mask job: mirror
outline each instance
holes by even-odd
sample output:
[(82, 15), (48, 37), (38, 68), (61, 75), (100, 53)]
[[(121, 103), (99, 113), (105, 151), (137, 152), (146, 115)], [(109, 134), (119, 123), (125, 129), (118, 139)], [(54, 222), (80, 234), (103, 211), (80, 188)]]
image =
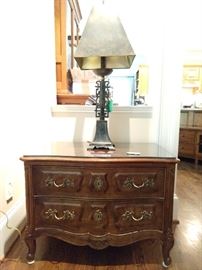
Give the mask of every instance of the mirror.
[[(172, 58), (173, 55), (170, 47), (181, 52), (188, 50), (198, 50), (201, 54), (201, 39), (200, 32), (201, 18), (198, 6), (193, 4), (186, 7), (177, 6), (168, 1), (165, 7), (160, 0), (149, 1), (135, 1), (127, 0), (123, 1), (111, 0), (104, 0), (112, 3), (111, 13), (115, 7), (118, 13), (136, 54), (131, 70), (113, 71), (111, 80), (113, 89), (114, 103), (119, 104), (122, 100), (126, 105), (125, 97), (126, 91), (123, 89), (128, 89), (129, 85), (133, 87), (132, 95), (129, 90), (131, 104), (138, 104), (141, 100), (142, 96), (149, 100), (155, 103), (154, 99), (156, 92), (161, 86), (161, 78), (163, 58), (165, 51)], [(81, 34), (92, 6), (98, 1), (103, 0), (55, 0), (56, 57), (57, 89), (58, 104), (85, 104), (87, 97), (92, 94), (93, 82), (94, 78), (90, 78), (90, 84), (86, 77), (89, 78), (90, 74), (85, 74), (83, 80), (82, 85), (87, 91), (83, 93), (81, 85), (77, 82), (73, 90), (68, 84), (71, 80), (71, 75), (69, 82), (68, 69), (72, 68), (74, 62), (72, 59), (78, 38)], [(175, 47), (173, 45), (173, 40), (178, 40)], [(170, 14), (174, 14), (171, 21)], [(179, 25), (179, 13), (181, 23)], [(129, 82), (125, 77), (129, 76)], [(71, 34), (72, 26), (74, 30)], [(158, 9), (154, 8), (158, 5)], [(180, 32), (180, 40), (178, 37)], [(123, 96), (120, 95), (123, 91)], [(68, 38), (66, 31), (68, 31)]]
[[(95, 83), (97, 78), (92, 71), (82, 71), (78, 69), (74, 59), (74, 52), (79, 41), (79, 38), (82, 32), (89, 14), (96, 1), (90, 0), (54, 0), (55, 8), (55, 16), (56, 60), (57, 95), (57, 104), (91, 104), (91, 98), (95, 93)], [(135, 105), (139, 103), (144, 103), (144, 97), (148, 89), (148, 65), (142, 62), (143, 57), (139, 55), (135, 57), (135, 62), (130, 70), (114, 70), (110, 77), (110, 84), (112, 88), (113, 98), (113, 103), (116, 105), (128, 106)], [(137, 65), (139, 59), (141, 64)]]

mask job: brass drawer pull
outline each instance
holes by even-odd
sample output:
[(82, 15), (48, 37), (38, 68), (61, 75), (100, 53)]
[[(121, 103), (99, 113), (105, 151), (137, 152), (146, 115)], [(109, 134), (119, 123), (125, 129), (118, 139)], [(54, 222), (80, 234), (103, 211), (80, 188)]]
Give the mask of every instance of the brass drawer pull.
[(152, 178), (146, 178), (144, 179), (142, 184), (138, 185), (135, 184), (135, 182), (134, 178), (132, 178), (128, 177), (123, 183), (123, 188), (128, 189), (129, 189), (129, 190), (133, 188), (138, 189), (140, 189), (144, 187), (153, 187), (154, 185), (154, 179)]
[(141, 216), (140, 217), (136, 217), (134, 216), (134, 212), (132, 211), (127, 210), (124, 214), (122, 214), (121, 218), (124, 220), (129, 221), (133, 221), (137, 222), (148, 219), (151, 219), (152, 215), (152, 211), (149, 212), (144, 210), (144, 211), (141, 212)]
[(49, 218), (57, 220), (73, 220), (75, 216), (75, 215), (74, 211), (65, 210), (64, 209), (63, 214), (62, 216), (58, 216), (58, 211), (55, 209), (48, 209), (45, 213), (45, 215), (46, 219), (50, 219)]
[(65, 178), (61, 184), (58, 184), (53, 178), (49, 177), (46, 179), (45, 180), (45, 186), (50, 187), (48, 186), (53, 186), (57, 188), (66, 187), (74, 187), (74, 181), (72, 180), (73, 179)]
[(102, 222), (103, 218), (103, 214), (101, 210), (98, 209), (94, 212), (93, 217), (94, 221), (98, 222)]

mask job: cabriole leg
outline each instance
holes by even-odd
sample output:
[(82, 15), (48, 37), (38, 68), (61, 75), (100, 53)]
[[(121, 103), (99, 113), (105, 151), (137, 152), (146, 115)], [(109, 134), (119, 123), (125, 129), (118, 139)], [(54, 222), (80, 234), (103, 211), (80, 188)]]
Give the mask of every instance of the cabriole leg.
[(170, 228), (165, 234), (163, 241), (162, 248), (163, 260), (163, 264), (162, 262), (163, 267), (168, 267), (171, 263), (170, 251), (172, 248), (174, 244), (174, 239), (173, 234)]
[(31, 234), (27, 234), (25, 237), (25, 242), (28, 248), (27, 259), (27, 263), (29, 264), (33, 264), (35, 262), (34, 257), (35, 259), (36, 245), (36, 240)]

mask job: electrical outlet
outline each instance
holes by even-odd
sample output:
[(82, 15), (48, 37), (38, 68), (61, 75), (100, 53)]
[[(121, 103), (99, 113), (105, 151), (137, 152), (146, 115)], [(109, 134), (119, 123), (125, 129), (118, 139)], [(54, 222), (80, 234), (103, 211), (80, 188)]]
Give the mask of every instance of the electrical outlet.
[(12, 200), (13, 196), (13, 184), (11, 180), (8, 180), (5, 184), (5, 198), (7, 202), (10, 202)]

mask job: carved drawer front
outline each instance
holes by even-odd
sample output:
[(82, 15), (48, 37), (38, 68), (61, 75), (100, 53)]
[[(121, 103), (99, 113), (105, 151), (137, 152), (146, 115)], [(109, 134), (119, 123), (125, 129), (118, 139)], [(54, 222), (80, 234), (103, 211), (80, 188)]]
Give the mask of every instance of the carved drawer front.
[(157, 202), (153, 203), (133, 203), (123, 204), (125, 203), (115, 205), (113, 210), (114, 214), (115, 222), (116, 227), (125, 232), (129, 231), (138, 230), (142, 230), (157, 229), (161, 230), (163, 225), (163, 206), (162, 202)]
[(62, 226), (64, 228), (76, 228), (80, 225), (80, 221), (82, 217), (82, 210), (83, 208), (80, 202), (58, 202), (53, 200), (51, 201), (43, 201), (39, 199), (40, 200), (36, 200), (35, 219), (36, 227), (42, 227), (40, 226), (51, 227), (58, 227), (58, 228)]
[(64, 195), (68, 193), (77, 193), (80, 191), (83, 177), (81, 172), (71, 168), (69, 169), (61, 168), (47, 167), (38, 166), (33, 168), (33, 176), (34, 182), (33, 186), (34, 190), (34, 194), (45, 195), (51, 195), (51, 193), (53, 193), (59, 195)]
[(142, 171), (132, 172), (119, 172), (114, 175), (115, 180), (118, 192), (124, 194), (124, 195), (128, 194), (128, 196), (132, 195), (144, 197), (142, 196), (153, 196), (151, 197), (158, 196), (164, 196), (164, 183), (165, 173), (163, 169), (157, 169), (159, 170), (140, 172)]

